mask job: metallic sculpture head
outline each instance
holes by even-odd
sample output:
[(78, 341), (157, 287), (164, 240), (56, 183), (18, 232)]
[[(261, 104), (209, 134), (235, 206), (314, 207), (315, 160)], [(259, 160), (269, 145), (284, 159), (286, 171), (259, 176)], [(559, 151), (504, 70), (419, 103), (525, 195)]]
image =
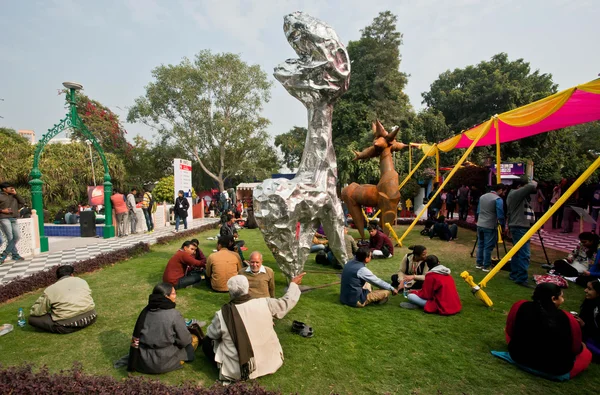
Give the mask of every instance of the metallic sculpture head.
[(344, 46), (333, 29), (321, 21), (300, 11), (285, 16), (284, 21), (284, 32), (290, 44), (299, 56), (299, 59), (289, 59), (275, 68), (274, 73), (275, 78), (282, 83), (289, 93), (306, 105), (323, 101), (331, 103), (341, 96), (349, 88), (350, 70), (350, 63), (348, 54)]

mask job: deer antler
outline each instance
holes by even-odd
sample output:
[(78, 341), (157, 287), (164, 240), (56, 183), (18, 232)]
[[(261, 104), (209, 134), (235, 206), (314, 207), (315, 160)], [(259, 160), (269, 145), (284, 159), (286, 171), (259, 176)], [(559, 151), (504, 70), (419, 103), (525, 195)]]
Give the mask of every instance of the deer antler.
[(367, 148), (360, 152), (354, 151), (355, 157), (353, 160), (364, 159), (368, 159), (372, 158), (377, 157), (379, 156), (379, 152), (378, 152), (376, 147), (372, 146)]
[(388, 134), (387, 132), (379, 120), (376, 120), (375, 124), (374, 122), (373, 124), (373, 128), (376, 139), (378, 137), (383, 137), (385, 138)]
[(387, 142), (391, 144), (395, 139), (400, 129), (399, 130), (399, 126), (395, 126), (391, 129), (393, 130), (386, 136), (385, 137)]

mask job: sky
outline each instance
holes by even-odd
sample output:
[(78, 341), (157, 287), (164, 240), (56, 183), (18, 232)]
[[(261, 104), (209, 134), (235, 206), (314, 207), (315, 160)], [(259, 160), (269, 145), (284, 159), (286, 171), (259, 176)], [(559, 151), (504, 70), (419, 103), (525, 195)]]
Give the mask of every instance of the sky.
[[(201, 50), (238, 53), (249, 64), (259, 64), (273, 82), (270, 102), (265, 105), (263, 115), (272, 122), (268, 129), (271, 136), (286, 132), (295, 125), (306, 126), (306, 109), (271, 76), (274, 66), (296, 55), (287, 42), (282, 29), (284, 15), (298, 10), (306, 12), (332, 26), (345, 43), (360, 38), (360, 30), (371, 23), (380, 11), (391, 10), (398, 18), (398, 29), (404, 36), (400, 70), (410, 75), (406, 91), (415, 110), (422, 108), (422, 95), (442, 72), (488, 60), (495, 54), (505, 51), (512, 60), (522, 58), (531, 63), (532, 69), (551, 74), (561, 90), (595, 79), (600, 72), (599, 29), (600, 5), (597, 0), (344, 0), (216, 0), (212, 1), (190, 0), (0, 0), (0, 126), (18, 129), (34, 129), (37, 139), (64, 116), (64, 96), (57, 96), (63, 81), (75, 81), (82, 84), (87, 95), (109, 107), (125, 121), (128, 107), (145, 92), (144, 87), (152, 80), (151, 69), (162, 64), (177, 64), (185, 57), (192, 58)], [(152, 139), (154, 132), (144, 125), (125, 123), (129, 141), (137, 134)]]

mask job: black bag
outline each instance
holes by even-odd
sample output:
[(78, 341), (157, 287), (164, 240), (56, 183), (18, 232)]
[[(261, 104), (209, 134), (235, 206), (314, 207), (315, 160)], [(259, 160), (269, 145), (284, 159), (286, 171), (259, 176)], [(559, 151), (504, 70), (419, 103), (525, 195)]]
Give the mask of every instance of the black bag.
[(328, 259), (327, 258), (327, 252), (325, 251), (320, 251), (316, 253), (315, 261), (316, 263), (322, 265), (328, 265), (329, 263)]

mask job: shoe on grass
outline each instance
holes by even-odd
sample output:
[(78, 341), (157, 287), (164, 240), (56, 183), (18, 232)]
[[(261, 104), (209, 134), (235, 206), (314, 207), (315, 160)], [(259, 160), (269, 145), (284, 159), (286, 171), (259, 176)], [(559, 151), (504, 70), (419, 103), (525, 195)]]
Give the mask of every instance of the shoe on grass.
[(483, 267), (480, 269), (484, 272), (490, 272), (490, 267)]
[(483, 269), (483, 266), (481, 265), (477, 265), (476, 264), (475, 269)]
[(535, 288), (527, 282), (517, 282), (514, 284), (516, 284), (525, 288)]
[(418, 306), (409, 302), (402, 302), (401, 304), (400, 302), (400, 307), (406, 309), (418, 309)]

